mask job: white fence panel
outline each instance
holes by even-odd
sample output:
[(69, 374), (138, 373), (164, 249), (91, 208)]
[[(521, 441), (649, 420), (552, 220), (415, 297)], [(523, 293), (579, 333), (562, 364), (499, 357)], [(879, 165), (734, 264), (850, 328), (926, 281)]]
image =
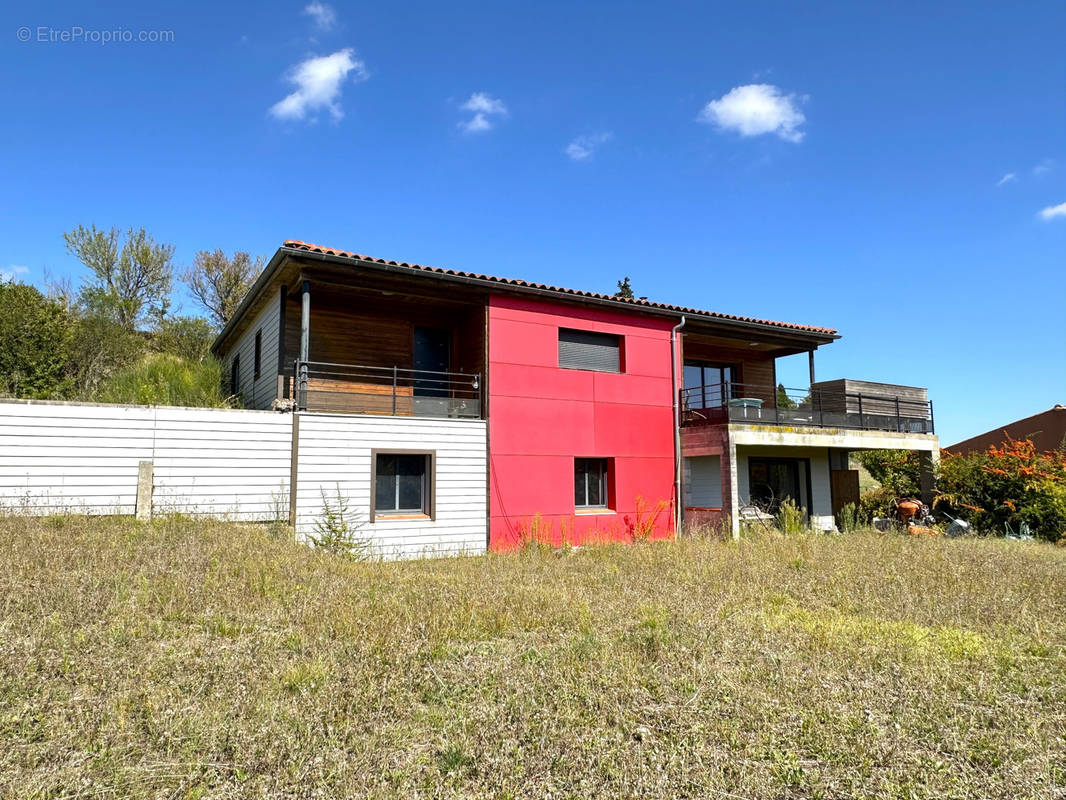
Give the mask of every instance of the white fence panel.
[(0, 509), (33, 514), (66, 513), (106, 514), (133, 514), (135, 509), (139, 461), (152, 459), (155, 408), (135, 407), (5, 402), (0, 404)]
[[(12, 401), (0, 401), (0, 509), (20, 513), (135, 514), (139, 461), (151, 461), (153, 466), (152, 512), (213, 516), (240, 521), (287, 520), (289, 512), (294, 415), (252, 410), (174, 408)], [(394, 557), (483, 552), (486, 547), (486, 426), (485, 421), (318, 414), (299, 414), (296, 514), (296, 534), (306, 539), (323, 517), (324, 503), (335, 503), (338, 491), (362, 526), (358, 534), (383, 556)], [(434, 518), (369, 519), (372, 450), (427, 450), (435, 453)]]
[(154, 456), (153, 509), (155, 513), (180, 513), (218, 516), (241, 521), (284, 520), (288, 518), (292, 415), (258, 411), (206, 409), (157, 408)]

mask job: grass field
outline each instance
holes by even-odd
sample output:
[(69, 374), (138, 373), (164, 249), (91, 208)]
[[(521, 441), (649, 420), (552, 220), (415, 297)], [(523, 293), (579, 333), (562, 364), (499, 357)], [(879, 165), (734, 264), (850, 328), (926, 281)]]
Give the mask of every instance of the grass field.
[(894, 535), (761, 537), (736, 543), (696, 538), (668, 543), (403, 563), (355, 563), (286, 542), (257, 527), (173, 519), (145, 525), (126, 520), (0, 519), (0, 795), (7, 797), (409, 797), (1052, 798), (1066, 796), (1066, 549), (1026, 542), (912, 539)]

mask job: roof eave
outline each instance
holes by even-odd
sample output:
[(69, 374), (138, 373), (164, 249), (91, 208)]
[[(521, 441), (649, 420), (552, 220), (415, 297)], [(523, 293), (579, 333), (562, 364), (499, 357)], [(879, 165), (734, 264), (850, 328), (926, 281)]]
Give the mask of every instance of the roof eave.
[(629, 312), (705, 321), (719, 325), (746, 330), (756, 330), (778, 335), (782, 334), (813, 339), (826, 344), (841, 338), (837, 331), (817, 330), (745, 320), (691, 310), (674, 309), (651, 303), (644, 304), (590, 295), (576, 291), (571, 292), (468, 275), (457, 274), (453, 271), (422, 268), (315, 251), (298, 248), (282, 247), (292, 257), (336, 263), (344, 263), (363, 268), (477, 286), (490, 291), (511, 292), (546, 297), (556, 300), (584, 303), (615, 308)]
[(217, 355), (222, 345), (232, 334), (262, 291), (274, 278), (287, 258), (344, 264), (370, 270), (463, 284), (491, 291), (515, 293), (612, 308), (634, 313), (704, 322), (741, 331), (758, 332), (827, 344), (840, 338), (840, 334), (834, 331), (780, 325), (685, 309), (665, 307), (661, 304), (641, 303), (591, 295), (576, 291), (561, 291), (557, 289), (474, 276), (435, 268), (424, 268), (311, 250), (283, 245), (276, 252), (249, 290), (236, 311), (217, 336), (211, 346), (211, 352)]

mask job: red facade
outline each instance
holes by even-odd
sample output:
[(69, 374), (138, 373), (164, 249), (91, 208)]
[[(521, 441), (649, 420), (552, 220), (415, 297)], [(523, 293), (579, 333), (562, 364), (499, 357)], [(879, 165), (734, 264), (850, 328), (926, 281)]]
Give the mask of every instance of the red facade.
[[(647, 318), (621, 312), (576, 307), (509, 296), (492, 296), (488, 311), (488, 382), (491, 542), (493, 549), (509, 549), (532, 537), (555, 544), (577, 544), (594, 539), (630, 539), (648, 530), (655, 537), (671, 536), (674, 453), (671, 371), (670, 320)], [(561, 328), (619, 335), (622, 354), (621, 373), (559, 367), (559, 332)], [(607, 459), (608, 509), (591, 511), (575, 507), (575, 462), (577, 458)]]

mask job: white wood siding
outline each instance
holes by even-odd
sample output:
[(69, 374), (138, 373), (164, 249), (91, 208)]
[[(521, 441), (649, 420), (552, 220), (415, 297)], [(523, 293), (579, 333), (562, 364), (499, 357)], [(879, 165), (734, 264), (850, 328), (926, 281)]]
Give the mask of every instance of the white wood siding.
[[(182, 513), (245, 521), (288, 520), (293, 414), (251, 410), (201, 409), (0, 401), (0, 510), (30, 514), (71, 513), (132, 515), (135, 511), (139, 461), (154, 462), (153, 513)], [(481, 552), (486, 548), (486, 426), (485, 421), (318, 414), (300, 414), (297, 492), (297, 533), (304, 538), (315, 531), (323, 511), (323, 491), (331, 503), (340, 489), (352, 511), (366, 524), (360, 533), (382, 556), (395, 557)], [(435, 519), (367, 522), (371, 491), (371, 449), (406, 449), (435, 451)]]
[[(279, 350), (280, 290), (273, 293), (265, 306), (252, 320), (249, 326), (222, 357), (224, 376), (228, 379), (234, 357), (239, 354), (239, 395), (244, 406), (249, 409), (270, 409), (277, 394), (277, 382)], [(254, 345), (257, 331), (261, 333), (261, 372), (258, 379), (254, 379)]]
[(154, 467), (153, 512), (209, 515), (244, 521), (288, 519), (292, 418), (289, 414), (241, 410), (156, 408), (156, 431), (153, 455)]
[[(367, 540), (377, 552), (386, 557), (404, 557), (482, 552), (486, 549), (486, 426), (483, 421), (316, 414), (299, 414), (299, 476), (297, 486), (297, 535), (304, 536), (313, 533), (323, 511), (323, 494), (331, 504), (339, 491), (349, 499), (349, 511), (363, 525), (357, 535)], [(368, 521), (372, 449), (403, 449), (436, 451), (435, 519)]]
[(152, 458), (155, 431), (154, 408), (6, 402), (0, 404), (0, 509), (36, 514), (58, 513), (133, 514), (135, 510), (138, 462)]
[(157, 513), (179, 512), (249, 520), (287, 519), (291, 442), (291, 416), (277, 413), (226, 409), (201, 409), (73, 404), (0, 402), (0, 509), (36, 513), (134, 514), (139, 461), (154, 462), (153, 512)]

